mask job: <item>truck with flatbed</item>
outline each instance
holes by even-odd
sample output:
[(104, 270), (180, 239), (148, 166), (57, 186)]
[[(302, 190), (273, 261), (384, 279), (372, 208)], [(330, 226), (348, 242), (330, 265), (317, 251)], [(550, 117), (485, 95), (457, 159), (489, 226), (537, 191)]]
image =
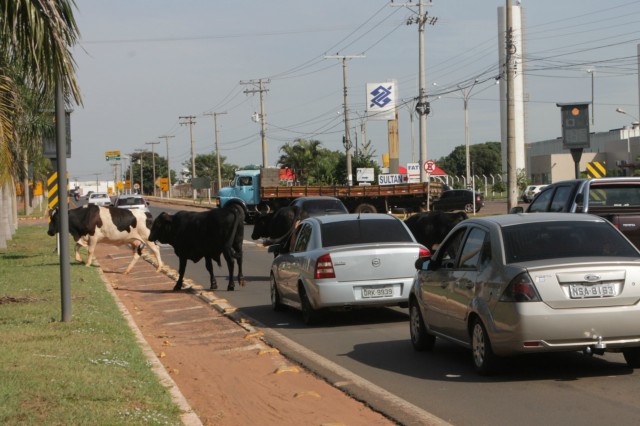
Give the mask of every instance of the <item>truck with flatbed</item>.
[(428, 210), (431, 202), (439, 197), (443, 190), (444, 184), (438, 181), (384, 185), (350, 186), (331, 185), (323, 186), (286, 186), (280, 185), (280, 173), (278, 168), (262, 168), (258, 170), (239, 170), (235, 172), (235, 177), (229, 186), (220, 189), (218, 196), (218, 206), (223, 207), (229, 205), (237, 206), (243, 209), (248, 220), (262, 212), (274, 211), (289, 204), (296, 198), (306, 196), (332, 196), (340, 199), (351, 213), (373, 213), (377, 212), (412, 213)]
[(561, 181), (548, 185), (539, 192), (526, 209), (517, 206), (510, 211), (513, 213), (525, 212), (529, 213), (556, 212), (590, 213), (607, 219), (627, 237), (636, 247), (640, 248), (640, 177), (606, 177), (602, 178), (590, 178)]

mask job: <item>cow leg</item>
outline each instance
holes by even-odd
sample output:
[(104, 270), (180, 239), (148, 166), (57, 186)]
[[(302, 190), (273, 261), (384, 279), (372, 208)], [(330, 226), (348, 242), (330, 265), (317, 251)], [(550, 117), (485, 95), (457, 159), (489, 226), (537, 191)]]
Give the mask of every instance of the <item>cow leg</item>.
[(205, 257), (205, 264), (206, 268), (210, 275), (210, 289), (213, 290), (217, 289), (217, 282), (214, 273), (213, 269), (212, 260), (210, 257)]
[(179, 261), (179, 277), (176, 284), (173, 289), (173, 291), (180, 291), (182, 287), (184, 275), (186, 270), (187, 259), (185, 258), (180, 258)]
[(80, 263), (83, 263), (83, 261), (82, 257), (80, 253), (80, 249), (82, 246), (80, 243), (76, 242), (74, 250), (75, 254), (75, 260)]
[(139, 245), (140, 244), (136, 241), (135, 240), (132, 244), (133, 257), (131, 261), (127, 267), (124, 272), (124, 274), (128, 274), (133, 268), (137, 262), (140, 256), (139, 254), (137, 245)]
[(243, 259), (242, 242), (240, 242), (240, 248), (236, 247), (236, 252), (240, 254), (239, 255), (236, 260), (236, 261), (238, 265), (238, 280), (240, 287), (244, 287), (245, 285), (245, 280), (243, 274), (242, 263), (243, 265)]
[(145, 243), (147, 247), (151, 250), (155, 257), (157, 261), (157, 265), (156, 272), (160, 271), (163, 265), (161, 258), (159, 246), (153, 242), (149, 241)]
[(89, 238), (88, 245), (87, 243), (88, 256), (87, 260), (85, 264), (87, 267), (91, 266), (93, 260), (95, 248), (97, 244), (97, 238)]
[(234, 260), (229, 250), (224, 250), (223, 254), (228, 267), (228, 284), (227, 291), (234, 291), (235, 287), (234, 278), (233, 279), (234, 267)]

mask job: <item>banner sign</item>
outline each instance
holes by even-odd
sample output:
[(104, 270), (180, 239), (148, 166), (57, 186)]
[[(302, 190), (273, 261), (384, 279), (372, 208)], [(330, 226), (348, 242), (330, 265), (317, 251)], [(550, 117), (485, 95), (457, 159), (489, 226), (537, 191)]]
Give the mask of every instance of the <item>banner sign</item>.
[(368, 120), (391, 120), (395, 119), (397, 84), (395, 80), (387, 82), (379, 83), (366, 83), (366, 89), (367, 97), (366, 101), (367, 109), (367, 116)]
[(357, 182), (373, 182), (374, 180), (374, 168), (357, 168), (356, 173), (356, 178)]
[(384, 185), (403, 184), (407, 183), (408, 178), (406, 174), (380, 174), (378, 177), (378, 185)]

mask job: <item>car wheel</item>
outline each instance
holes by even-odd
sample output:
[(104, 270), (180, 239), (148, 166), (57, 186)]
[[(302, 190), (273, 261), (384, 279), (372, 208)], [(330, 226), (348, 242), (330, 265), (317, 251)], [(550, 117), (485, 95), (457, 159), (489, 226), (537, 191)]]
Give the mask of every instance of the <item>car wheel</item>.
[(300, 298), (303, 321), (306, 325), (313, 325), (317, 323), (319, 319), (319, 312), (313, 308), (304, 288), (301, 284), (299, 287), (299, 296)]
[(623, 356), (629, 367), (634, 368), (640, 368), (640, 347), (629, 348), (623, 349)]
[(272, 274), (269, 281), (271, 282), (270, 289), (271, 303), (273, 311), (279, 311), (283, 310), (284, 306), (281, 301), (281, 298), (277, 288), (277, 284), (276, 283), (275, 278)]
[(473, 208), (473, 204), (471, 203), (466, 203), (464, 209), (466, 213), (473, 213), (474, 209)]
[(418, 303), (413, 298), (410, 303), (410, 330), (411, 342), (415, 350), (420, 351), (431, 350), (434, 346), (436, 337), (427, 332)]
[(489, 338), (485, 327), (479, 318), (474, 318), (473, 325), (471, 331), (472, 349), (472, 353), (474, 365), (477, 372), (482, 375), (490, 375), (495, 371), (496, 357), (493, 352)]
[(377, 213), (376, 209), (373, 205), (369, 204), (360, 204), (360, 205), (356, 207), (354, 213)]

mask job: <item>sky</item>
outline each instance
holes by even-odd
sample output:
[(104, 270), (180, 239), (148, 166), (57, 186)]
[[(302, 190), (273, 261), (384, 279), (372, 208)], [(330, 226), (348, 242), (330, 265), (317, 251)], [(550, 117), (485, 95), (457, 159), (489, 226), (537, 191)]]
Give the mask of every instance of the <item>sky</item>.
[[(366, 123), (366, 134), (379, 164), (388, 149), (386, 121), (365, 120), (366, 83), (397, 80), (398, 98), (406, 103), (399, 108), (400, 165), (419, 160), (419, 118), (413, 119), (413, 144), (409, 105), (418, 92), (418, 26), (406, 22), (417, 14), (417, 2), (393, 2), (382, 0), (262, 1), (212, 0), (77, 0), (75, 15), (81, 37), (73, 52), (83, 104), (71, 106), (71, 157), (66, 164), (72, 180), (113, 179), (113, 161), (105, 161), (105, 151), (120, 151), (123, 156), (139, 150), (153, 150), (166, 159), (168, 142), (171, 168), (177, 171), (190, 164), (192, 140), (196, 155), (215, 152), (214, 112), (217, 116), (219, 153), (234, 165), (263, 164), (260, 125), (251, 119), (260, 109), (260, 96), (248, 82), (263, 79), (268, 166), (277, 166), (281, 146), (298, 138), (320, 141), (323, 148), (344, 151), (343, 76), (342, 61), (325, 56), (355, 56), (346, 62), (348, 103), (352, 142), (362, 144), (361, 123)], [(627, 125), (639, 117), (637, 46), (640, 42), (640, 1), (551, 0), (523, 1), (526, 142), (561, 137), (560, 111), (556, 103), (594, 101), (592, 131), (605, 131)], [(497, 16), (505, 0), (425, 0), (428, 24), (425, 29), (425, 78), (432, 113), (427, 117), (427, 157), (437, 161), (465, 142), (463, 93), (467, 93), (470, 145), (500, 140), (498, 40)], [(190, 127), (182, 117), (191, 116), (194, 124)], [(620, 107), (630, 115), (615, 112)]]

